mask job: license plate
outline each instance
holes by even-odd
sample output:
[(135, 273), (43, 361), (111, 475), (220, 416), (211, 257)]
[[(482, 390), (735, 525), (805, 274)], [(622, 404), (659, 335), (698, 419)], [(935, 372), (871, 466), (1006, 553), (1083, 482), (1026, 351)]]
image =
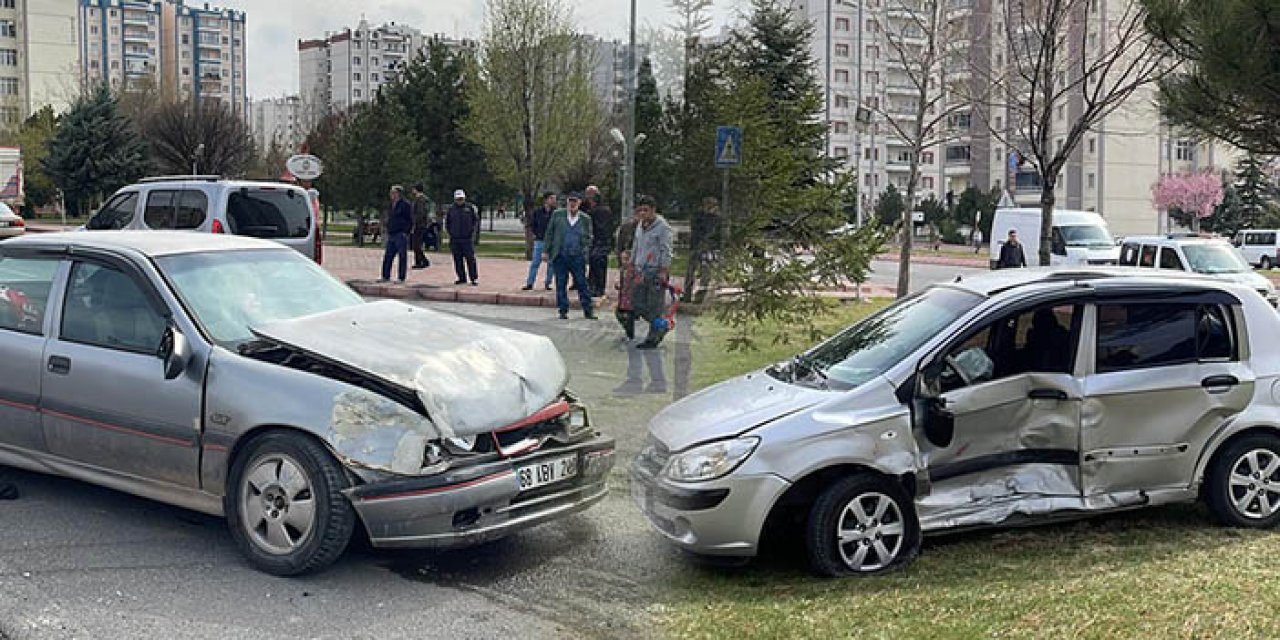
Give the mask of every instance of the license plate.
[(545, 460), (517, 468), (520, 490), (525, 491), (551, 484), (574, 477), (578, 474), (578, 460), (576, 455), (569, 455)]

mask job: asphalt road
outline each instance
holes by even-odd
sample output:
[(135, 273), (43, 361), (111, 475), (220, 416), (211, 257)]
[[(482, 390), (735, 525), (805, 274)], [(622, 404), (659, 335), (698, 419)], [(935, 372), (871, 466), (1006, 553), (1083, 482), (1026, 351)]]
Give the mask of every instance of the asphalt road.
[[(911, 272), (911, 292), (918, 291), (931, 284), (953, 280), (958, 275), (971, 275), (989, 272), (988, 269), (917, 263), (912, 265)], [(899, 262), (877, 260), (872, 262), (872, 270), (868, 282), (881, 285), (896, 286), (899, 270)]]
[[(0, 638), (250, 638), (318, 637), (349, 638), (643, 637), (653, 635), (652, 614), (663, 598), (663, 587), (692, 572), (708, 570), (688, 565), (653, 534), (628, 498), (625, 467), (639, 450), (648, 418), (678, 395), (680, 372), (688, 373), (687, 345), (671, 339), (664, 347), (667, 374), (673, 381), (671, 394), (616, 397), (611, 391), (624, 377), (626, 355), (618, 343), (619, 329), (611, 319), (556, 321), (552, 309), (430, 304), (434, 308), (550, 336), (561, 350), (572, 372), (571, 386), (590, 405), (595, 425), (617, 439), (619, 453), (608, 500), (588, 511), (480, 548), (448, 552), (379, 551), (358, 542), (334, 567), (316, 576), (285, 580), (256, 572), (240, 558), (221, 520), (70, 480), (8, 470), (22, 495), (16, 501), (0, 501)], [(955, 277), (956, 268), (920, 265), (914, 270), (916, 285)], [(875, 278), (896, 279), (896, 264), (877, 262)], [(696, 335), (695, 321), (675, 336)]]

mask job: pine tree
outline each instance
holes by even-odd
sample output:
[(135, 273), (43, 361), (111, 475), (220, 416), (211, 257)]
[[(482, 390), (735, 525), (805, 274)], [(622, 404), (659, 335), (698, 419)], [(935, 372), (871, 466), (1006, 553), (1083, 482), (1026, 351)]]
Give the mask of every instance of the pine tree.
[(1248, 154), (1239, 161), (1236, 168), (1234, 190), (1239, 198), (1240, 216), (1239, 224), (1234, 229), (1256, 228), (1267, 211), (1267, 198), (1273, 187), (1258, 157), (1253, 154)]
[(635, 188), (637, 193), (650, 194), (665, 202), (671, 197), (668, 186), (670, 180), (667, 162), (670, 155), (669, 137), (665, 132), (664, 114), (650, 60), (645, 57), (640, 66), (637, 78), (636, 109), (636, 132), (645, 134), (646, 140), (636, 148), (636, 169)]
[(875, 206), (876, 216), (880, 223), (888, 228), (899, 224), (906, 208), (901, 192), (891, 183), (880, 195)]
[(117, 99), (106, 86), (101, 85), (83, 95), (61, 119), (56, 133), (47, 142), (48, 155), (43, 162), (43, 167), (53, 181), (64, 194), (67, 207), (72, 211), (84, 211), (108, 194), (143, 177), (149, 170), (147, 147), (134, 124), (121, 114)]
[(53, 202), (56, 195), (56, 186), (43, 167), (43, 160), (48, 154), (46, 143), (55, 134), (58, 124), (57, 116), (51, 106), (46, 106), (28, 116), (18, 130), (13, 142), (22, 149), (23, 160), (24, 196), (24, 204), (29, 207), (39, 207)]

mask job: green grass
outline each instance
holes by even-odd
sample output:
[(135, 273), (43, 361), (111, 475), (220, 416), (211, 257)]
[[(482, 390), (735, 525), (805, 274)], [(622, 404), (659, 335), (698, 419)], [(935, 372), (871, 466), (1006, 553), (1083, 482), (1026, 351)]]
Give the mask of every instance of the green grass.
[[(905, 570), (879, 577), (834, 580), (813, 577), (798, 538), (775, 542), (749, 567), (730, 570), (683, 564), (656, 609), (663, 635), (678, 638), (1207, 638), (1280, 638), (1280, 560), (1280, 533), (1231, 529), (1215, 525), (1202, 506), (1179, 505), (1123, 513), (1071, 523), (1020, 529), (979, 531), (926, 540), (923, 554)], [(694, 384), (700, 387), (787, 357), (801, 350), (808, 341), (774, 344), (779, 327), (765, 327), (756, 334), (761, 350), (742, 354), (724, 349), (730, 330), (707, 315), (696, 319)], [(884, 302), (839, 306), (819, 324), (830, 332), (884, 306)]]
[[(756, 328), (753, 333), (757, 349), (752, 351), (729, 351), (728, 346), (733, 330), (715, 319), (714, 314), (708, 313), (695, 320), (697, 339), (693, 347), (693, 363), (692, 382), (695, 388), (701, 388), (720, 381), (755, 370), (765, 365), (790, 358), (812, 344), (806, 335), (794, 335), (794, 330), (787, 330), (775, 324), (769, 324)], [(832, 304), (829, 314), (818, 319), (815, 325), (827, 337), (882, 308), (890, 301), (875, 300), (861, 303)]]

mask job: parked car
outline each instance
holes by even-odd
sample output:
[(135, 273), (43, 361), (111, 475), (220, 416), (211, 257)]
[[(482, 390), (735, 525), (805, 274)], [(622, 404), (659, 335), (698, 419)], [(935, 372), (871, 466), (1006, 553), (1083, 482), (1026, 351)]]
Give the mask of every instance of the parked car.
[(1273, 305), (1277, 305), (1276, 287), (1268, 278), (1256, 273), (1237, 249), (1223, 239), (1189, 235), (1170, 234), (1163, 236), (1135, 236), (1126, 238), (1121, 247), (1120, 265), (1144, 268), (1158, 268), (1182, 271), (1190, 271), (1249, 286), (1257, 291)]
[(0, 301), (0, 464), (63, 475), (228, 519), (232, 536), (253, 565), (271, 574), (290, 575), (321, 569), (341, 555), (356, 526), (362, 526), (375, 547), (456, 547), (484, 542), (584, 509), (604, 498), (615, 444), (592, 428), (585, 408), (566, 389), (566, 365), (549, 340), (395, 302), (369, 303), (307, 259), (274, 243), (248, 238), (173, 232), (117, 232), (34, 235), (0, 243), (0, 290), (20, 291), (24, 306), (10, 310)]
[(25, 220), (17, 214), (6, 204), (0, 202), (0, 238), (9, 238), (23, 235), (25, 232)]
[(631, 492), (655, 529), (677, 546), (697, 554), (743, 558), (756, 555), (764, 528), (801, 534), (812, 568), (827, 575), (874, 574), (904, 565), (919, 553), (922, 534), (1027, 523), (1202, 499), (1221, 522), (1237, 527), (1274, 527), (1280, 519), (1280, 345), (1280, 315), (1248, 286), (1185, 274), (1092, 269), (1074, 271), (1006, 270), (931, 287), (883, 310), (786, 362), (711, 387), (668, 407), (651, 421), (647, 443), (631, 468)]
[(241, 235), (272, 240), (294, 249), (320, 263), (324, 258), (318, 204), (311, 199), (306, 190), (290, 184), (228, 180), (215, 176), (164, 176), (146, 179), (117, 191), (87, 222), (85, 230), (185, 230), (217, 234)]
[[(1052, 231), (1051, 266), (1115, 265), (1118, 258), (1118, 250), (1103, 217), (1095, 212), (1055, 210)], [(989, 241), (990, 265), (993, 270), (1009, 230), (1016, 230), (1029, 265), (1037, 264), (1037, 256), (1040, 246), (1041, 212), (1040, 208), (1004, 208), (995, 210)]]
[(1270, 269), (1278, 264), (1277, 256), (1280, 252), (1280, 242), (1278, 242), (1278, 230), (1240, 230), (1235, 237), (1232, 243), (1239, 249), (1249, 264), (1264, 269)]

